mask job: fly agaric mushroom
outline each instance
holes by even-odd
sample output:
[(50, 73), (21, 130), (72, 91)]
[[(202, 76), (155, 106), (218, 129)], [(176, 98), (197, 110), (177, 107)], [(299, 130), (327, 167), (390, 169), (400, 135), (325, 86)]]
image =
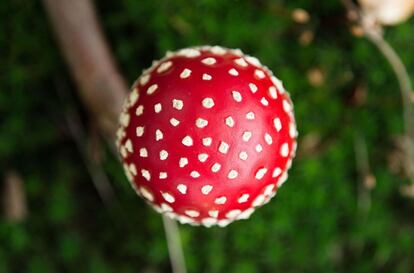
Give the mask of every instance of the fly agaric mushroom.
[(117, 133), (117, 143), (124, 165), (125, 172), (132, 186), (155, 210), (183, 223), (208, 226), (216, 225), (225, 226), (236, 219), (247, 219), (256, 208), (268, 202), (287, 178), (287, 172), (295, 155), (297, 134), (292, 103), (280, 80), (273, 76), (271, 71), (262, 65), (256, 58), (245, 55), (239, 50), (233, 50), (215, 46), (204, 46), (184, 49), (167, 55), (142, 74), (134, 84), (120, 116), (120, 127)]

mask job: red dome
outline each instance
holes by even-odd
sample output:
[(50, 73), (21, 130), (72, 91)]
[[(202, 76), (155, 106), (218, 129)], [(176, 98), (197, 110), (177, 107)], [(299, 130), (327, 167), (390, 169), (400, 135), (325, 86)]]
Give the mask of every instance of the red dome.
[(195, 48), (187, 48), (174, 53), (167, 53), (166, 57), (154, 63), (152, 67), (143, 73), (133, 86), (120, 118), (121, 126), (117, 133), (118, 137), (117, 144), (121, 154), (127, 176), (137, 193), (158, 211), (183, 223), (224, 226), (236, 219), (246, 219), (253, 213), (254, 209), (268, 202), (287, 178), (287, 173), (296, 149), (296, 138), (297, 134), (292, 103), (281, 82), (255, 58), (245, 55), (239, 50), (206, 46)]

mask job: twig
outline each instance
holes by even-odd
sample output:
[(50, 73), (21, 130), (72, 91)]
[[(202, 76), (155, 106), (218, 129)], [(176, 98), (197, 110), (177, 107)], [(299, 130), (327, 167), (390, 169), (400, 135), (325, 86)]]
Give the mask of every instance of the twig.
[(84, 102), (97, 121), (101, 130), (112, 138), (115, 134), (117, 123), (117, 118), (121, 110), (123, 100), (127, 93), (128, 89), (122, 77), (116, 67), (111, 54), (109, 50), (96, 16), (92, 2), (87, 0), (43, 0), (46, 9), (48, 13), (65, 58), (78, 85), (80, 94)]
[(362, 212), (366, 213), (370, 210), (371, 204), (371, 197), (370, 190), (372, 187), (372, 185), (367, 185), (366, 181), (372, 177), (369, 164), (368, 153), (367, 146), (365, 140), (359, 133), (355, 133), (354, 137), (354, 141), (355, 161), (360, 181), (358, 185), (358, 206)]
[(178, 225), (176, 221), (172, 220), (165, 216), (162, 216), (165, 231), (171, 264), (173, 273), (186, 273), (186, 269), (184, 255), (182, 247), (181, 242)]
[[(113, 142), (118, 121), (118, 116), (121, 110), (123, 101), (127, 93), (127, 88), (124, 80), (116, 67), (103, 35), (91, 0), (42, 0), (45, 6), (67, 62), (78, 85), (81, 97), (91, 113), (98, 123), (108, 142), (112, 152), (114, 152)], [(166, 233), (171, 262), (175, 273), (182, 273), (186, 272), (177, 224), (172, 221), (163, 220)]]

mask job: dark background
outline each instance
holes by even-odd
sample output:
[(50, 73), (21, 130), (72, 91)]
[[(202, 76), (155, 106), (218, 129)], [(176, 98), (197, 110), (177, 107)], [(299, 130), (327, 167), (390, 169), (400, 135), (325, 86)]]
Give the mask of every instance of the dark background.
[[(244, 52), (257, 57), (279, 77), (290, 92), (294, 103), (299, 133), (299, 149), (287, 182), (272, 202), (257, 211), (249, 220), (236, 222), (225, 228), (180, 227), (189, 272), (221, 272), (234, 273), (281, 272), (414, 272), (414, 200), (401, 193), (401, 187), (409, 182), (401, 170), (400, 141), (403, 130), (401, 98), (396, 79), (386, 60), (368, 40), (352, 34), (343, 6), (337, 1), (275, 1), (267, 0), (245, 1), (218, 1), (210, 0), (188, 1), (124, 1), (96, 1), (96, 7), (114, 55), (129, 85), (155, 59), (162, 57), (165, 51), (194, 45), (217, 44), (232, 48), (241, 48)], [(136, 196), (126, 179), (120, 165), (99, 136), (77, 94), (76, 89), (56, 42), (43, 7), (39, 1), (10, 0), (0, 2), (0, 187), (3, 212), (0, 217), (0, 272), (48, 273), (53, 272), (129, 273), (136, 272), (171, 272), (161, 217)], [(397, 50), (414, 80), (414, 18), (407, 22), (385, 30), (385, 37)], [(116, 195), (106, 205), (100, 198), (91, 177), (94, 171), (106, 174)], [(19, 185), (13, 191), (28, 212), (16, 217), (8, 215), (8, 184)], [(310, 15), (310, 21), (299, 23), (292, 19), (292, 11), (303, 7)], [(78, 124), (80, 132), (72, 134), (67, 122)], [(91, 168), (85, 150), (99, 163)]]

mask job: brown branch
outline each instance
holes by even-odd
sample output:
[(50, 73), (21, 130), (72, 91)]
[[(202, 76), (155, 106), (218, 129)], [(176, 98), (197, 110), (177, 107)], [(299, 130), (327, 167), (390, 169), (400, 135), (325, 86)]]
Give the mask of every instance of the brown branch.
[(116, 67), (104, 38), (91, 2), (87, 0), (43, 0), (46, 9), (48, 13), (65, 58), (78, 85), (81, 97), (88, 108), (92, 113), (99, 126), (107, 136), (114, 137), (117, 124), (117, 117), (121, 109), (123, 100), (127, 93), (128, 88)]
[[(43, 0), (45, 6), (50, 18), (64, 55), (71, 69), (79, 88), (80, 94), (87, 107), (93, 114), (98, 123), (100, 128), (111, 141), (115, 138), (115, 131), (117, 126), (118, 116), (121, 111), (123, 100), (127, 93), (127, 87), (122, 77), (116, 68), (96, 17), (93, 6), (90, 0)], [(173, 273), (185, 273), (186, 269), (177, 222), (164, 218), (164, 225)], [(95, 177), (101, 180), (106, 177), (96, 172)], [(90, 172), (95, 172), (92, 168)]]

